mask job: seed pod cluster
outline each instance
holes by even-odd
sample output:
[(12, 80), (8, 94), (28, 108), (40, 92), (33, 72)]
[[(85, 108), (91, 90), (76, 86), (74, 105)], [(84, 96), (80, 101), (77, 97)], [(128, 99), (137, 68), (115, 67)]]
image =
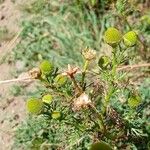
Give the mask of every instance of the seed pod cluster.
[(104, 38), (105, 42), (112, 46), (116, 46), (118, 44), (123, 40), (123, 42), (126, 47), (130, 47), (135, 45), (137, 42), (137, 35), (135, 31), (130, 31), (126, 33), (126, 34), (122, 36), (121, 32), (117, 29), (112, 27), (111, 27), (107, 29), (104, 34)]

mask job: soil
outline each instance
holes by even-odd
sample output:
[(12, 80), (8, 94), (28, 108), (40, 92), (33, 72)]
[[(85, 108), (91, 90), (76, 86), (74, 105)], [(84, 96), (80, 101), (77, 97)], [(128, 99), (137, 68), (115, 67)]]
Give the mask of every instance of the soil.
[[(14, 84), (10, 83), (8, 84), (4, 84), (0, 85), (0, 142), (1, 150), (8, 150), (12, 149), (13, 142), (14, 132), (19, 123), (23, 120), (26, 115), (25, 114), (25, 103), (23, 99), (23, 97), (19, 96), (15, 97), (10, 94), (10, 89), (13, 85)], [(5, 54), (9, 54), (17, 43), (16, 37), (15, 37), (18, 33), (20, 29), (19, 28), (19, 22), (21, 15), (21, 14), (17, 7), (19, 0), (18, 0), (14, 2), (10, 0), (1, 0), (0, 3), (0, 28), (4, 28), (8, 29), (9, 38), (0, 39), (0, 60)], [(3, 62), (0, 64), (0, 81), (9, 79), (14, 78), (11, 73), (16, 68), (14, 64)]]

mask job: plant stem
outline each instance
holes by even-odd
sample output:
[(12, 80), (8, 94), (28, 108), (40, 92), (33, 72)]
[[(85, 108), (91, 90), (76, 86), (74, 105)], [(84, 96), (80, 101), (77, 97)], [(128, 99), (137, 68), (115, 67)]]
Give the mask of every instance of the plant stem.
[(108, 86), (109, 86), (107, 91), (105, 95), (103, 112), (105, 115), (108, 106), (110, 102), (110, 99), (112, 95), (114, 92), (115, 88), (113, 84), (113, 81), (116, 80), (116, 76), (117, 68), (118, 65), (116, 64), (118, 63), (116, 59), (117, 59), (116, 53), (116, 49), (114, 49), (113, 52), (112, 64), (112, 68), (110, 76), (110, 82), (109, 80)]
[(83, 87), (86, 73), (87, 67), (88, 69), (89, 62), (90, 61), (86, 60), (83, 68), (82, 77), (82, 83), (81, 81), (82, 85), (81, 83), (82, 87)]
[(103, 119), (104, 121), (103, 117), (104, 118), (103, 116), (97, 109), (93, 104), (90, 104), (90, 105), (94, 111), (95, 111), (98, 116), (99, 120), (99, 125), (103, 132), (104, 135), (106, 133), (106, 129)]
[(116, 50), (114, 49), (113, 53), (112, 66), (112, 70), (111, 75), (112, 73), (111, 77), (113, 81), (115, 78), (117, 66), (117, 63), (116, 58), (117, 60), (116, 54)]
[(110, 86), (106, 94), (105, 93), (105, 97), (104, 101), (105, 99), (104, 103), (103, 114), (105, 114), (110, 101), (110, 99), (112, 95), (114, 92), (114, 87), (111, 86), (113, 85), (108, 85)]
[(74, 86), (77, 90), (80, 95), (82, 92), (83, 92), (81, 88), (78, 84), (73, 75), (69, 77), (71, 78), (71, 79), (74, 85)]

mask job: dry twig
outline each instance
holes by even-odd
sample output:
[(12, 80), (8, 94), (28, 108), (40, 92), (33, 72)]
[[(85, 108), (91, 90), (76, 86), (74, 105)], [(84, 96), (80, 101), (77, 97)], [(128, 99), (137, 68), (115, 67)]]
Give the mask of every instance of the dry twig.
[(144, 63), (146, 64), (142, 64), (128, 65), (119, 67), (117, 70), (118, 71), (128, 70), (132, 70), (137, 68), (146, 67), (150, 67), (150, 63)]
[[(150, 63), (146, 63), (144, 64), (140, 64), (130, 65), (122, 66), (117, 69), (117, 71), (130, 70), (132, 70), (143, 67), (150, 67)], [(7, 80), (0, 81), (0, 84), (2, 84), (14, 82), (22, 82), (26, 81), (33, 80), (33, 78), (29, 76), (30, 77), (18, 78)]]

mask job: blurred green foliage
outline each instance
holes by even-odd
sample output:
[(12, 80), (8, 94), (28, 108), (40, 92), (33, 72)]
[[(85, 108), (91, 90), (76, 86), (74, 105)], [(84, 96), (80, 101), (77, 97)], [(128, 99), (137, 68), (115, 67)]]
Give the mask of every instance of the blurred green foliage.
[[(24, 61), (27, 66), (33, 66), (37, 62), (44, 58), (45, 59), (51, 59), (60, 66), (63, 66), (69, 63), (73, 64), (77, 64), (81, 65), (82, 59), (80, 54), (81, 50), (87, 46), (95, 48), (96, 50), (100, 50), (101, 46), (102, 38), (102, 34), (106, 26), (107, 27), (113, 25), (113, 18), (111, 18), (111, 14), (107, 14), (99, 16), (96, 15), (94, 9), (89, 10), (83, 7), (82, 9), (79, 5), (74, 5), (74, 2), (60, 2), (56, 1), (54, 2), (44, 1), (38, 0), (40, 1), (36, 1), (30, 5), (24, 6), (27, 13), (35, 13), (31, 19), (24, 20), (22, 24), (23, 30), (21, 36), (22, 40), (17, 46), (14, 52), (14, 59), (20, 59)], [(31, 11), (27, 10), (31, 7)], [(112, 21), (107, 21), (108, 19)]]

